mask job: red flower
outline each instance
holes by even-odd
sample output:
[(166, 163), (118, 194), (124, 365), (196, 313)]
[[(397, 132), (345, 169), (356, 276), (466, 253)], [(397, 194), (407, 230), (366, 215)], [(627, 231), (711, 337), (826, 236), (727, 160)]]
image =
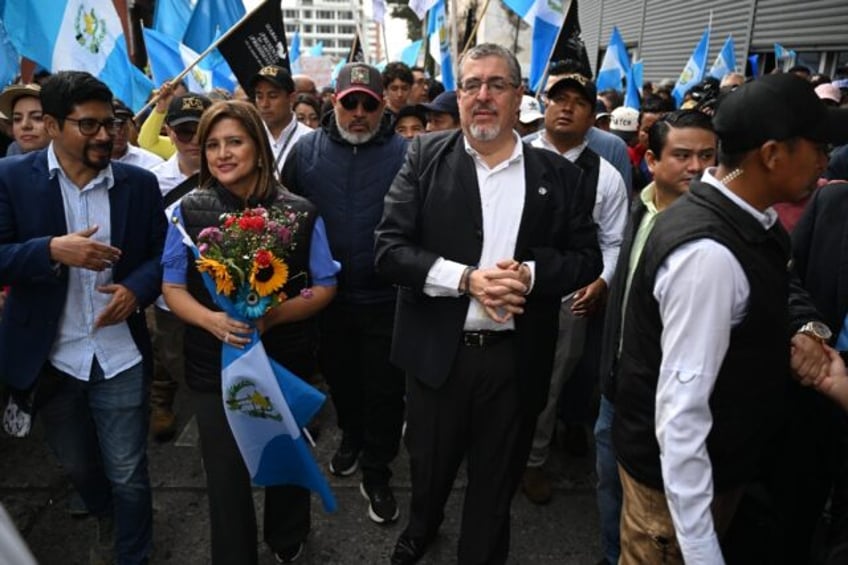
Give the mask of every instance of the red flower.
[(255, 255), (255, 261), (257, 265), (261, 268), (267, 268), (271, 264), (271, 260), (272, 256), (271, 252), (267, 250), (258, 250)]
[(251, 219), (251, 227), (254, 231), (261, 232), (265, 227), (265, 219), (260, 216), (253, 216)]
[(223, 224), (224, 228), (228, 228), (232, 226), (236, 221), (236, 217), (231, 215), (232, 216), (227, 216)]

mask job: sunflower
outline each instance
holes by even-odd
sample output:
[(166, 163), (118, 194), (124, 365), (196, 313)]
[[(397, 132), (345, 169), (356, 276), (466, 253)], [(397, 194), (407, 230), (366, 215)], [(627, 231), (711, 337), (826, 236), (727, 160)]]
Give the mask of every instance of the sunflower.
[(230, 295), (234, 289), (234, 285), (230, 274), (225, 265), (212, 259), (201, 257), (196, 260), (196, 264), (198, 271), (208, 273), (214, 278), (217, 294)]
[(261, 251), (254, 260), (250, 275), (250, 285), (260, 296), (264, 297), (272, 294), (285, 285), (288, 279), (289, 272), (286, 263), (269, 251)]

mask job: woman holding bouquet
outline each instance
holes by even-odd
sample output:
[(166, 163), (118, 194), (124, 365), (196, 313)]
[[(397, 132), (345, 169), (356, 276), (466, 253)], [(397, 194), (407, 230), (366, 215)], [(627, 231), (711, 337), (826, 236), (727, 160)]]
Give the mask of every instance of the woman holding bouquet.
[[(323, 224), (312, 203), (285, 190), (274, 176), (274, 161), (261, 118), (254, 106), (242, 101), (217, 102), (204, 113), (198, 128), (201, 151), (200, 188), (185, 196), (174, 213), (193, 241), (222, 234), (221, 218), (230, 213), (243, 213), (244, 234), (255, 228), (257, 237), (266, 237), (270, 230), (276, 230), (286, 242), (285, 262), (266, 251), (256, 253), (257, 259), (264, 252), (262, 283), (267, 291), (245, 296), (224, 274), (212, 272), (220, 293), (228, 294), (246, 319), (253, 317), (268, 355), (294, 373), (303, 377), (313, 373), (316, 336), (314, 316), (334, 298), (338, 265), (331, 256)], [(173, 312), (187, 323), (184, 348), (186, 382), (194, 393), (210, 509), (213, 564), (257, 564), (257, 531), (250, 476), (229, 427), (223, 406), (221, 387), (221, 343), (242, 347), (249, 343), (252, 326), (229, 316), (216, 306), (204, 284), (192, 251), (183, 243), (180, 231), (171, 225), (163, 258), (163, 296)], [(279, 562), (292, 562), (300, 555), (309, 529), (310, 493), (303, 488), (285, 485), (265, 489), (264, 539)], [(276, 223), (275, 218), (297, 219), (293, 224)], [(264, 312), (261, 308), (271, 301), (282, 302)], [(199, 248), (205, 257), (205, 242)]]

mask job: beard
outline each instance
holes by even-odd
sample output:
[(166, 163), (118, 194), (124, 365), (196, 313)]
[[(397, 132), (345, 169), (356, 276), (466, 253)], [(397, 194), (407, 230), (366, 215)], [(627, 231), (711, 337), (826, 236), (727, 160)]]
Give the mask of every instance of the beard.
[(377, 128), (372, 129), (367, 122), (360, 121), (358, 122), (351, 122), (351, 124), (363, 125), (368, 128), (367, 131), (355, 133), (337, 123), (340, 135), (344, 140), (352, 145), (360, 145), (366, 143), (375, 137), (377, 132)]
[(470, 134), (475, 140), (483, 142), (491, 141), (500, 135), (502, 128), (500, 124), (479, 125), (473, 122), (473, 117), (476, 112), (480, 110), (484, 110), (492, 112), (496, 112), (495, 109), (485, 104), (476, 104), (472, 109), (472, 121), (468, 128)]
[[(85, 144), (82, 161), (86, 166), (98, 171), (106, 168), (110, 164), (113, 147), (113, 141), (107, 141), (109, 142), (102, 143), (90, 142)], [(95, 159), (89, 158), (89, 152), (93, 149), (103, 150), (105, 157)]]

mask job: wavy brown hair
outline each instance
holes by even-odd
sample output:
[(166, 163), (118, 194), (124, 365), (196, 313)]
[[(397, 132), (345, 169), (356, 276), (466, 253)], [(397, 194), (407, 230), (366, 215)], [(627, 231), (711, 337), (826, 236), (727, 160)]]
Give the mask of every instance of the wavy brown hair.
[(254, 105), (248, 102), (239, 100), (227, 100), (213, 103), (202, 115), (198, 128), (199, 142), (201, 150), (201, 162), (199, 174), (199, 181), (201, 188), (209, 188), (215, 180), (209, 169), (205, 151), (206, 142), (211, 131), (215, 124), (224, 119), (230, 118), (240, 123), (254, 143), (257, 149), (259, 175), (256, 187), (249, 197), (264, 199), (272, 189), (279, 184), (275, 176), (273, 153), (265, 131), (261, 117)]

